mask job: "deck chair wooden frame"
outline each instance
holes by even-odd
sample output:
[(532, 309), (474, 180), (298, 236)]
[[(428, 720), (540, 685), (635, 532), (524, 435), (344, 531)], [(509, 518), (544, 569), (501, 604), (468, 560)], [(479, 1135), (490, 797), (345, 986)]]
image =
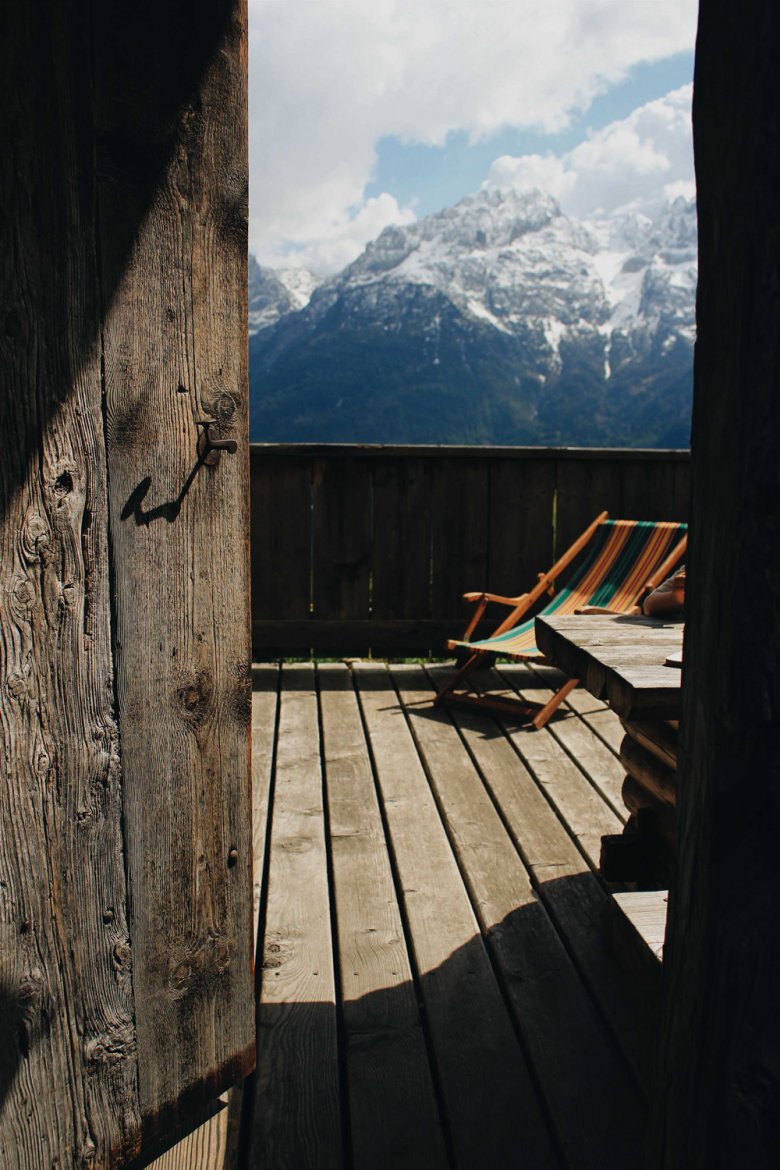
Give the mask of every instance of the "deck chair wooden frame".
[[(494, 640), (514, 629), (546, 592), (554, 591), (557, 580), (590, 543), (599, 529), (610, 518), (605, 510), (582, 533), (547, 572), (538, 574), (537, 584), (528, 592), (513, 598), (486, 592), (472, 592), (464, 594), (464, 601), (474, 604), (475, 608), (461, 639), (447, 641), (447, 649), (467, 651), (471, 648), (472, 637), (488, 606), (494, 604), (508, 607), (511, 611), (487, 639), (482, 639), (457, 672), (436, 697), (436, 703), (452, 703), (521, 717), (537, 729), (542, 728), (578, 683), (579, 679), (568, 679), (546, 704), (526, 703), (516, 699), (470, 694), (459, 689), (488, 655), (503, 654), (517, 660), (549, 665), (549, 660), (535, 648), (527, 653), (502, 650), (500, 641), (490, 645)], [(582, 607), (573, 612), (629, 612), (677, 566), (685, 553), (687, 534), (683, 534), (660, 563), (655, 564), (622, 599), (618, 606), (594, 607), (588, 604), (588, 597), (582, 597)], [(669, 525), (670, 532), (684, 530), (684, 526)], [(612, 521), (612, 526), (628, 522)], [(598, 588), (597, 580), (590, 594)]]

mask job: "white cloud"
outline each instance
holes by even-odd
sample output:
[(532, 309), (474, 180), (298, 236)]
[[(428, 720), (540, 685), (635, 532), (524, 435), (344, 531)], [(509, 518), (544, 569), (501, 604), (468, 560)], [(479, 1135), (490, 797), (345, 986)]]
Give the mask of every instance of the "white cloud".
[[(551, 131), (563, 128), (573, 112), (587, 108), (594, 96), (625, 77), (632, 66), (692, 48), (697, 0), (491, 0), (250, 0), (250, 136), (251, 200), (250, 245), (261, 260), (278, 255), (282, 241), (325, 255), (342, 231), (359, 247), (356, 221), (364, 209), (364, 191), (375, 163), (375, 144), (383, 135), (426, 144), (442, 144), (450, 131), (463, 130), (476, 140), (509, 125)], [(412, 214), (385, 194), (361, 220), (367, 230)]]
[(579, 216), (598, 215), (628, 205), (650, 207), (663, 198), (672, 198), (679, 194), (692, 197), (695, 191), (693, 165), (691, 119), (692, 86), (688, 85), (638, 108), (627, 117), (591, 134), (585, 141), (561, 157), (533, 155), (515, 158), (504, 156), (494, 161), (485, 187), (541, 188), (554, 195), (565, 210)]
[(567, 166), (564, 160), (556, 156), (533, 154), (519, 157), (509, 156), (502, 156), (495, 160), (491, 167), (488, 179), (482, 186), (486, 188), (514, 188), (521, 191), (539, 189), (554, 196), (562, 205), (566, 203), (577, 182), (577, 176), (574, 170)]
[(316, 237), (299, 244), (292, 253), (272, 242), (264, 251), (263, 262), (275, 266), (300, 264), (314, 272), (325, 273), (339, 271), (354, 259), (370, 240), (375, 239), (385, 227), (391, 224), (405, 224), (415, 221), (414, 211), (400, 207), (394, 197), (386, 193), (362, 201), (357, 208), (343, 210), (327, 223), (320, 223)]

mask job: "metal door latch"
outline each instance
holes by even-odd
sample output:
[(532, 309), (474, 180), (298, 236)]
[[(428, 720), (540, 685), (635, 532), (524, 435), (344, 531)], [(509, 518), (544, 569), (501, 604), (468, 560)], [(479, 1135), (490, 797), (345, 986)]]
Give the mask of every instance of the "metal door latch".
[(237, 450), (237, 441), (230, 439), (212, 439), (209, 428), (214, 425), (213, 420), (195, 420), (197, 426), (202, 427), (203, 431), (199, 436), (197, 446), (197, 452), (200, 462), (212, 467), (220, 460), (222, 450), (233, 455)]

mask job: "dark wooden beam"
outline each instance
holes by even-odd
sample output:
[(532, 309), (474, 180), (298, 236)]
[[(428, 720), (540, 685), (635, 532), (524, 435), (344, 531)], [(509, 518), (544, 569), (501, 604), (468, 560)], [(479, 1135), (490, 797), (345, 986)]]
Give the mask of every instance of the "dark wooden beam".
[(780, 182), (780, 9), (774, 0), (751, 0), (738, 6), (723, 0), (702, 0), (695, 76), (694, 131), (699, 206), (700, 256), (692, 456), (692, 505), (679, 813), (680, 876), (670, 900), (662, 1028), (652, 1165), (667, 1170), (767, 1170), (780, 1164), (780, 848), (780, 459), (780, 218), (777, 205)]

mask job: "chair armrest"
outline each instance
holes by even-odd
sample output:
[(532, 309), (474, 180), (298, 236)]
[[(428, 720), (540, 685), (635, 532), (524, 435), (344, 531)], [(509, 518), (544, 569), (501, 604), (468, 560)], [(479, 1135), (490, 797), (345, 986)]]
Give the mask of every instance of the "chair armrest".
[(470, 592), (463, 595), (463, 599), (470, 603), (477, 603), (484, 600), (486, 604), (491, 602), (514, 607), (523, 602), (528, 595), (527, 593), (516, 597), (508, 597), (501, 595), (483, 592)]
[[(479, 623), (489, 603), (495, 603), (507, 606), (512, 610), (512, 615), (522, 611), (530, 605), (528, 593), (512, 598), (490, 593), (483, 592), (481, 593), (468, 593), (463, 595), (466, 602), (475, 603), (475, 609), (462, 637), (462, 641), (469, 641), (473, 632)], [(499, 625), (498, 630), (503, 628)]]

